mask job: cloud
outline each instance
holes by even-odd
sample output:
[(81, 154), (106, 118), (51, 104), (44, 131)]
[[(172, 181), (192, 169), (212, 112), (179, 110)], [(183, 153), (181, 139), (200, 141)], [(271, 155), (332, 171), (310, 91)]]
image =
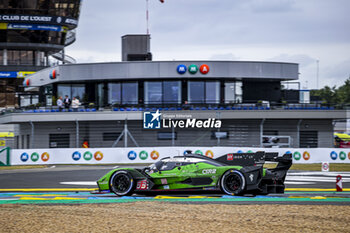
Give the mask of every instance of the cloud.
[(233, 54), (231, 53), (225, 53), (223, 54), (214, 54), (208, 59), (213, 60), (232, 60), (230, 61), (234, 60), (238, 60), (240, 59)]
[(269, 1), (263, 0), (254, 0), (252, 1), (247, 1), (253, 11), (253, 12), (258, 13), (279, 13), (279, 14), (297, 10), (296, 3), (294, 0), (267, 0)]
[[(330, 77), (341, 77), (345, 75), (348, 66), (346, 63), (350, 49), (350, 15), (348, 11), (350, 7), (350, 1), (346, 0), (329, 1), (309, 0), (224, 0), (217, 1), (207, 0), (167, 0), (162, 4), (156, 0), (149, 0), (151, 43), (151, 49), (155, 60), (196, 60), (200, 59), (227, 60), (259, 60), (295, 62), (300, 64), (301, 77), (302, 81), (308, 80), (314, 87), (316, 60), (320, 60), (320, 77), (325, 83), (334, 81)], [(120, 61), (121, 45), (121, 36), (128, 34), (144, 34), (146, 30), (145, 0), (126, 1), (100, 0), (99, 1), (83, 1), (77, 32), (77, 41), (66, 49), (66, 53), (76, 58), (78, 62), (95, 61)], [(322, 71), (323, 67), (329, 67), (329, 71)]]
[(304, 54), (296, 54), (292, 55), (286, 54), (281, 54), (279, 55), (274, 57), (267, 60), (273, 61), (288, 62), (294, 63), (298, 63), (300, 67), (305, 67), (310, 65), (311, 64), (315, 64), (317, 60), (318, 59), (313, 58), (308, 55)]

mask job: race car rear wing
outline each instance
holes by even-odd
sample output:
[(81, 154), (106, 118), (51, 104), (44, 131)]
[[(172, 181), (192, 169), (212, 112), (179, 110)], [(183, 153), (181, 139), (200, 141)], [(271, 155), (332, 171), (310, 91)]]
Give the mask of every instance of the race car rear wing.
[(291, 154), (285, 154), (282, 156), (278, 156), (278, 152), (269, 152), (259, 151), (255, 153), (229, 153), (215, 159), (215, 160), (219, 162), (227, 165), (248, 166), (262, 165), (267, 161), (274, 162), (278, 162), (278, 166), (274, 169), (281, 168), (286, 169), (286, 166), (288, 170), (291, 165), (292, 165), (292, 158)]

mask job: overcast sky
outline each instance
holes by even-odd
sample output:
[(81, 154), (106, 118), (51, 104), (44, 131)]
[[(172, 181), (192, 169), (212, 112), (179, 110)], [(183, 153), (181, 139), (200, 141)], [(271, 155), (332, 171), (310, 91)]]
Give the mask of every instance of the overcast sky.
[[(300, 79), (303, 88), (316, 88), (317, 65), (319, 59), (319, 87), (326, 85), (342, 85), (345, 80), (350, 77), (350, 0), (166, 0), (163, 4), (158, 0), (149, 0), (150, 18), (151, 50), (154, 60), (229, 60), (252, 61), (275, 61), (299, 63)], [(66, 53), (72, 56), (79, 62), (98, 62), (121, 61), (121, 36), (128, 34), (146, 34), (146, 22), (145, 18), (146, 0), (83, 0), (77, 33), (77, 41), (66, 49)]]

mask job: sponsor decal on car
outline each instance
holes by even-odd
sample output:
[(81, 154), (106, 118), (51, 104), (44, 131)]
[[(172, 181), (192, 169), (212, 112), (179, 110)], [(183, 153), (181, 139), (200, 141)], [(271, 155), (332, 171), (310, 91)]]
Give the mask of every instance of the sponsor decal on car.
[(251, 182), (253, 182), (254, 176), (251, 172), (251, 174), (249, 176)]
[(148, 181), (146, 180), (141, 180), (137, 182), (137, 184), (136, 189), (139, 190), (147, 190), (148, 188)]
[(227, 160), (229, 161), (233, 160), (233, 154), (227, 154)]
[(163, 188), (165, 189), (169, 189), (169, 185), (164, 185)]
[(167, 179), (161, 179), (161, 183), (164, 185), (168, 184)]
[(203, 171), (202, 169), (202, 174), (216, 174), (216, 169), (204, 169)]

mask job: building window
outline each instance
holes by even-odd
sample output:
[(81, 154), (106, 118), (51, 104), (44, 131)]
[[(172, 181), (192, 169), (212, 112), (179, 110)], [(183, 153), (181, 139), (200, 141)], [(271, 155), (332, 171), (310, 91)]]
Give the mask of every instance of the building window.
[(138, 102), (138, 83), (136, 82), (131, 82), (129, 83), (122, 83), (122, 104), (137, 104)]
[(121, 84), (119, 83), (109, 83), (108, 86), (108, 103), (112, 105), (116, 105), (115, 104), (119, 105), (121, 102)]
[(216, 104), (220, 103), (220, 82), (216, 81), (208, 81), (210, 82), (206, 82), (205, 85), (206, 103), (212, 103)]
[(163, 91), (162, 86), (162, 82), (145, 82), (144, 100), (145, 104), (161, 104), (162, 102), (162, 97)]
[(70, 146), (70, 134), (49, 134), (49, 147), (52, 148), (69, 148)]
[(157, 139), (160, 140), (172, 140), (172, 139), (176, 140), (177, 139), (177, 135), (176, 132), (157, 132)]
[(161, 82), (155, 81), (147, 81), (146, 83), (145, 81), (144, 98), (145, 104), (180, 104), (181, 102), (181, 82), (179, 81), (165, 81)]
[(181, 102), (181, 82), (179, 81), (164, 81), (163, 84), (163, 102), (169, 104), (180, 104)]
[(205, 98), (204, 83), (203, 81), (189, 81), (188, 84), (188, 102), (191, 103), (204, 103)]
[(78, 97), (80, 101), (82, 101), (85, 93), (85, 84), (58, 84), (57, 87), (58, 97), (61, 96), (64, 98), (66, 95), (71, 99), (74, 97)]
[[(122, 133), (114, 132), (106, 132), (104, 133), (103, 134), (103, 141), (116, 141), (121, 134)], [(122, 140), (122, 139), (123, 138), (119, 139)]]
[(70, 86), (72, 85), (68, 84), (59, 84), (58, 86), (57, 84), (57, 89), (58, 97), (62, 96), (63, 99), (66, 95), (70, 97), (71, 97), (71, 88)]
[(216, 104), (220, 103), (220, 82), (216, 81), (205, 81), (207, 82), (201, 81), (189, 81), (188, 84), (188, 102), (191, 103), (209, 103)]
[(318, 146), (318, 131), (300, 131), (300, 138), (299, 147), (302, 148), (317, 148)]
[(85, 84), (74, 84), (71, 86), (71, 90), (72, 94), (71, 93), (72, 98), (75, 97), (79, 99), (80, 100), (82, 100), (84, 96), (85, 90)]

